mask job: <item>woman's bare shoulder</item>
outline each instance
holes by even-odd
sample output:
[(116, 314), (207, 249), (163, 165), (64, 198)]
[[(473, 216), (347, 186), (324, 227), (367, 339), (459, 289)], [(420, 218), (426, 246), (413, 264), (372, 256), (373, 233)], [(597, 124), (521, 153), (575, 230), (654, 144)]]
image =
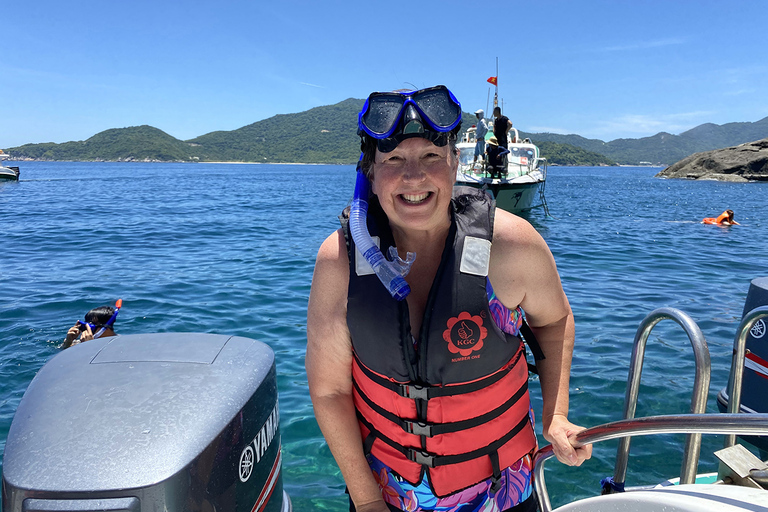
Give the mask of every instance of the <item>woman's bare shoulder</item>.
[(339, 263), (348, 263), (347, 247), (345, 238), (342, 230), (338, 229), (329, 235), (322, 243), (317, 254), (317, 263), (321, 262), (330, 264), (334, 262)]
[(505, 252), (511, 250), (523, 250), (546, 247), (546, 243), (537, 231), (527, 220), (501, 209), (497, 209), (494, 221), (493, 245), (499, 248), (503, 248)]
[(504, 211), (497, 211), (494, 227), (489, 274), (489, 279), (502, 303), (509, 307), (514, 307), (520, 304), (526, 307), (542, 290), (559, 283), (555, 262), (550, 250), (543, 238), (526, 220)]

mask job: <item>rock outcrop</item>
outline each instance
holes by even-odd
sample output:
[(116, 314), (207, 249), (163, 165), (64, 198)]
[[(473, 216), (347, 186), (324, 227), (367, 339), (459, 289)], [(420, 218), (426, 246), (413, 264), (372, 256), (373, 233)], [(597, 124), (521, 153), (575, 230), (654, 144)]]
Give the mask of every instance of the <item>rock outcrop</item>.
[(705, 179), (737, 182), (756, 181), (768, 181), (768, 138), (743, 144), (737, 146), (694, 154), (666, 168), (655, 177), (694, 179)]

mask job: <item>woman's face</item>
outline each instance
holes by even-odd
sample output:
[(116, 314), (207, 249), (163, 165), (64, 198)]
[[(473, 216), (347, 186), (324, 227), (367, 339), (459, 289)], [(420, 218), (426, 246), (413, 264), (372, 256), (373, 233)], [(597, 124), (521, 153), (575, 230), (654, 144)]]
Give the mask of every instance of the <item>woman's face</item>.
[(373, 167), (372, 190), (378, 197), (384, 211), (387, 215), (392, 226), (408, 230), (430, 230), (443, 229), (450, 223), (449, 206), (459, 161), (452, 152), (450, 145), (439, 147), (422, 137), (414, 137), (402, 141), (392, 152), (382, 153), (377, 150)]

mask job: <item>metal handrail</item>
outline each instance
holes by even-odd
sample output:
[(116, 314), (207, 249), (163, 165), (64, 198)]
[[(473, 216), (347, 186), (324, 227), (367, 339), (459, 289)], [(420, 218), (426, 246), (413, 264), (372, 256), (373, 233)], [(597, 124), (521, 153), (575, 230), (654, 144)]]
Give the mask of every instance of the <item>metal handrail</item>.
[[(768, 306), (760, 306), (750, 311), (743, 317), (736, 334), (734, 342), (734, 350), (728, 385), (728, 413), (738, 413), (740, 406), (746, 353), (746, 339), (749, 332), (757, 321), (762, 318), (768, 317)], [(724, 447), (727, 448), (734, 445), (736, 441), (736, 435), (727, 435), (725, 439)]]
[[(710, 355), (703, 333), (689, 315), (675, 308), (658, 308), (647, 315), (638, 328), (635, 336), (625, 399), (624, 420), (631, 419), (635, 416), (646, 343), (651, 331), (661, 320), (668, 319), (674, 320), (684, 329), (692, 344), (695, 360), (695, 377), (690, 411), (693, 415), (705, 413), (710, 381)], [(684, 449), (680, 478), (681, 483), (694, 483), (700, 451), (701, 434), (692, 434), (687, 437)], [(625, 483), (631, 437), (623, 437), (618, 446), (613, 480), (618, 484)]]
[[(727, 414), (693, 414), (673, 415), (626, 419), (590, 428), (577, 433), (574, 437), (577, 445), (593, 444), (599, 442), (636, 435), (673, 434), (711, 434), (756, 435), (768, 436), (768, 414), (747, 414), (729, 413)], [(548, 445), (537, 452), (534, 465), (534, 484), (539, 504), (540, 512), (551, 512), (552, 508), (544, 477), (544, 462), (554, 456), (552, 445)]]

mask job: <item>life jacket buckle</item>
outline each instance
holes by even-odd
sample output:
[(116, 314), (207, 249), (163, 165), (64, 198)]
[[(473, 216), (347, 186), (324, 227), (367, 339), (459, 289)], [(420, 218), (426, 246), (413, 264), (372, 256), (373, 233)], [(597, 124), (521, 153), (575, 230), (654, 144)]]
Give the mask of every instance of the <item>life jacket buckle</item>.
[(417, 385), (407, 385), (403, 386), (404, 396), (407, 398), (429, 400), (428, 391), (425, 387)]
[(423, 451), (419, 451), (411, 449), (408, 449), (408, 453), (407, 455), (410, 460), (419, 464), (434, 468), (434, 457), (427, 452)]
[(418, 422), (405, 420), (405, 429), (407, 433), (428, 437), (432, 437), (432, 425), (429, 425), (423, 422)]

